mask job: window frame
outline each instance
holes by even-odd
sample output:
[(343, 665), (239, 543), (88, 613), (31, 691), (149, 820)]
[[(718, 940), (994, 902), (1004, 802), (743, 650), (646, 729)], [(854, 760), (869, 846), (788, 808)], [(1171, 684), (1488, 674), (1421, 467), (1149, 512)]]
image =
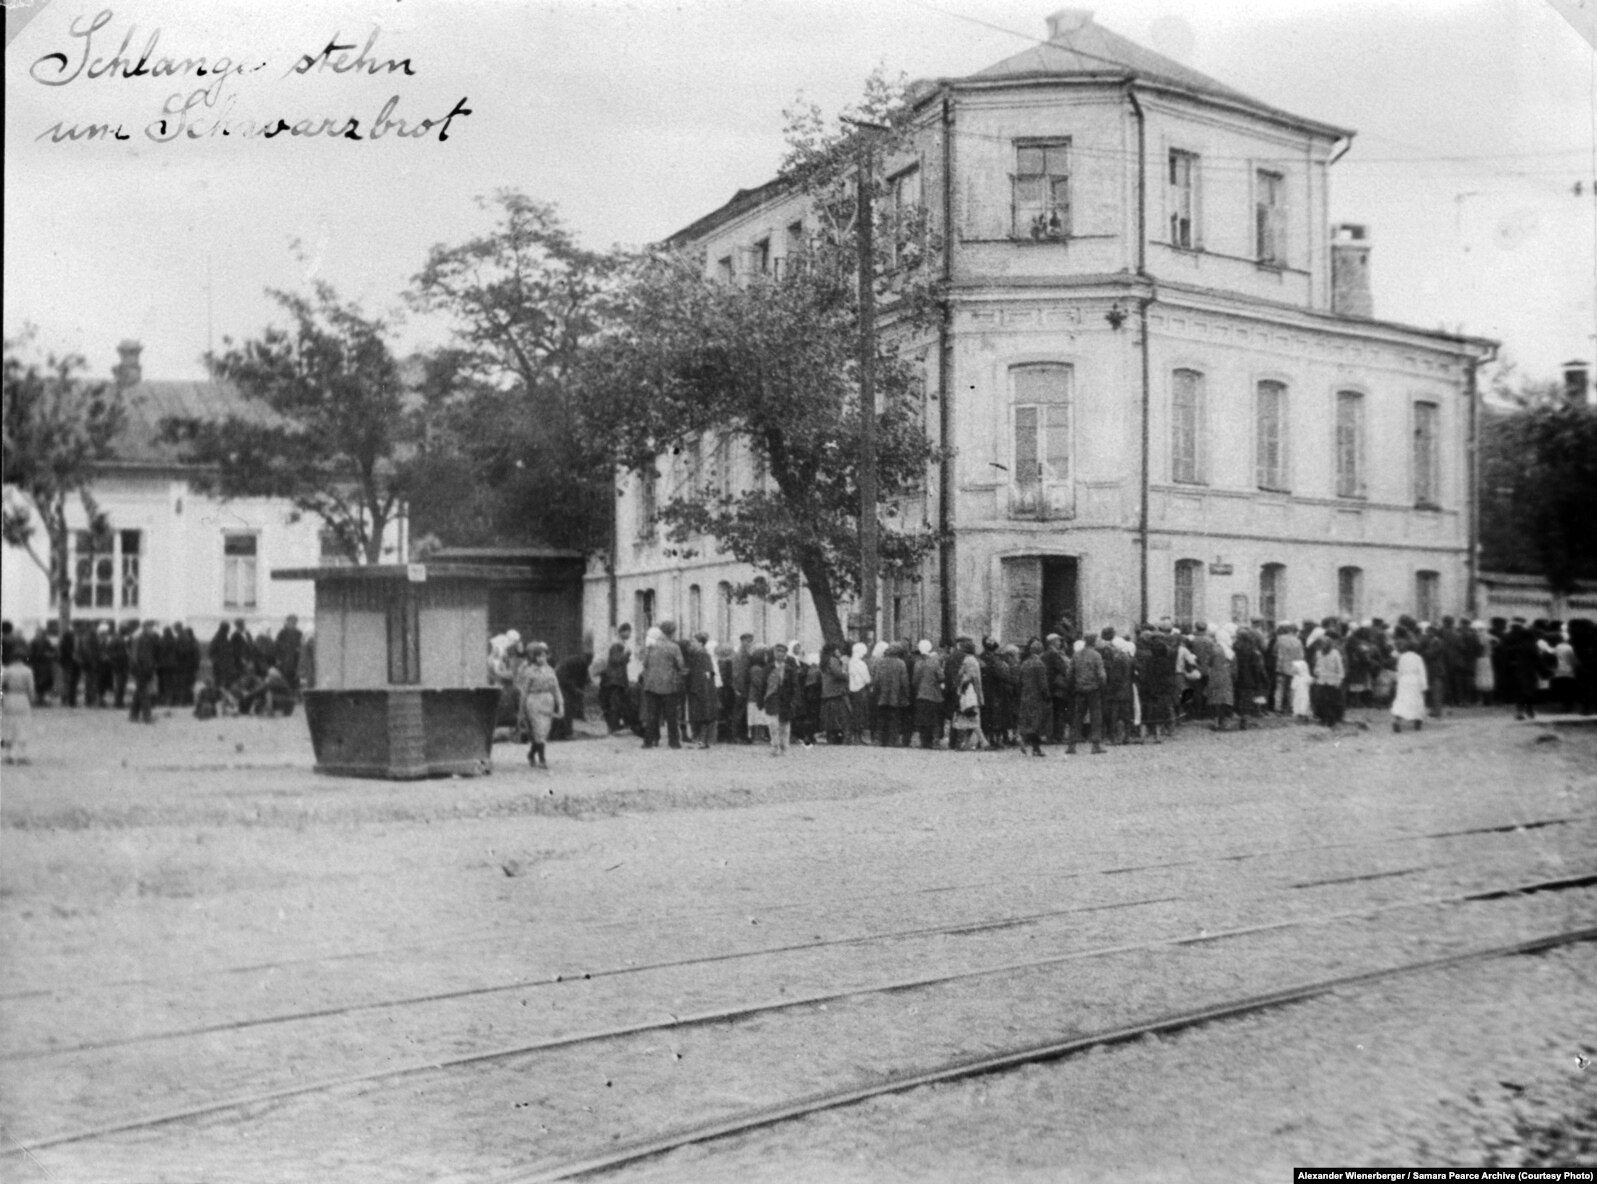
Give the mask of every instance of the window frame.
[(1364, 569), (1355, 565), (1344, 565), (1337, 568), (1337, 593), (1338, 615), (1345, 620), (1356, 621), (1364, 619)]
[[(1289, 461), (1289, 388), (1286, 382), (1273, 378), (1262, 378), (1255, 383), (1255, 481), (1259, 489), (1272, 492), (1285, 493), (1291, 490), (1291, 471)], [(1275, 404), (1274, 424), (1275, 428), (1274, 446), (1276, 455), (1274, 468), (1270, 468), (1266, 458), (1267, 448), (1265, 410), (1267, 388)]]
[[(223, 532), (223, 574), (222, 607), (225, 612), (245, 612), (258, 610), (260, 606), (260, 532), (253, 530), (230, 530)], [(241, 582), (241, 578), (231, 577), (230, 572), (235, 568), (242, 569), (244, 565), (233, 562), (248, 558), (249, 585), (248, 598), (230, 598), (230, 583), (237, 584)], [(229, 554), (228, 547), (231, 541), (249, 539), (253, 547), (248, 555), (241, 553)]]
[[(1206, 427), (1207, 405), (1205, 372), (1189, 365), (1171, 369), (1170, 408), (1170, 470), (1172, 482), (1178, 484), (1207, 485), (1206, 444)], [(1192, 376), (1194, 396), (1192, 403), (1191, 428), (1190, 471), (1184, 470), (1181, 434), (1183, 430), (1182, 404), (1178, 400), (1184, 376)]]
[[(1073, 217), (1072, 148), (1071, 136), (1016, 139), (1013, 143), (1015, 170), (1011, 175), (1011, 237), (1017, 240), (1043, 242), (1065, 242), (1074, 235)], [(1041, 152), (1042, 172), (1022, 172), (1023, 153)], [(1038, 197), (1022, 200), (1022, 187), (1029, 183), (1039, 185)], [(1062, 173), (1052, 171), (1051, 151), (1062, 154), (1064, 169)], [(1064, 202), (1057, 200), (1062, 186)]]
[(659, 486), (660, 476), (656, 460), (638, 472), (638, 491), (636, 533), (636, 540), (641, 543), (652, 542), (657, 538), (656, 521), (659, 505)]
[[(1336, 391), (1333, 417), (1334, 492), (1337, 498), (1361, 500), (1367, 498), (1367, 396), (1364, 391), (1354, 388), (1343, 388)], [(1344, 447), (1344, 407), (1357, 408), (1351, 418), (1351, 441)], [(1350, 470), (1345, 462), (1351, 462)]]
[[(1172, 147), (1167, 151), (1167, 217), (1168, 245), (1178, 250), (1197, 251), (1202, 250), (1201, 215), (1201, 154), (1188, 149)], [(1185, 165), (1185, 178), (1177, 175), (1178, 165)]]
[[(1442, 409), (1439, 402), (1428, 399), (1418, 399), (1412, 405), (1412, 444), (1411, 448), (1412, 494), (1415, 508), (1433, 510), (1441, 509), (1441, 449)], [(1425, 423), (1428, 419), (1430, 430), (1427, 436), (1425, 430)]]
[(1278, 562), (1271, 562), (1260, 565), (1259, 574), (1258, 615), (1269, 622), (1272, 628), (1282, 620), (1282, 607), (1285, 600), (1286, 564)]
[(1262, 266), (1280, 268), (1288, 267), (1286, 230), (1287, 206), (1286, 200), (1287, 178), (1285, 172), (1263, 167), (1254, 170), (1254, 245), (1256, 261)]
[[(919, 263), (924, 254), (919, 234), (911, 241), (905, 229), (907, 223), (912, 225), (915, 213), (923, 207), (923, 177), (919, 160), (888, 177), (886, 184), (885, 228), (890, 242), (890, 267), (912, 267)], [(906, 201), (907, 187), (913, 181), (914, 199)]]
[[(1072, 363), (1046, 360), (1018, 363), (1009, 367), (1010, 416), (1009, 450), (1012, 515), (1024, 517), (1048, 516), (1054, 505), (1053, 493), (1064, 491), (1067, 495), (1073, 484), (1075, 469), (1075, 367)], [(1061, 374), (1063, 379), (1054, 397), (1022, 397), (1020, 389), (1024, 375)], [(1033, 455), (1028, 461), (1022, 460), (1021, 420), (1029, 414), (1032, 420)], [(1056, 434), (1063, 436), (1063, 451), (1055, 446)], [(1029, 466), (1035, 466), (1035, 479), (1027, 480)]]
[(1414, 588), (1415, 592), (1415, 615), (1417, 620), (1434, 623), (1439, 621), (1441, 613), (1441, 573), (1434, 570), (1417, 570), (1415, 574)]
[[(1173, 568), (1172, 601), (1172, 617), (1177, 624), (1185, 628), (1205, 619), (1203, 611), (1204, 601), (1204, 579), (1205, 565), (1202, 560), (1186, 558), (1175, 561)], [(1186, 601), (1186, 613), (1182, 613), (1183, 597)]]

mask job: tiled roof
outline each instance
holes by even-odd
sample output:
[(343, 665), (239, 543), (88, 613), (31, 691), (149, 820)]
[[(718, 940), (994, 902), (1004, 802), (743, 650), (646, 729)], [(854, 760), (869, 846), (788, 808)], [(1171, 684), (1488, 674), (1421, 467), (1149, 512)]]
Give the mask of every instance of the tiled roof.
[(1338, 133), (1343, 131), (1277, 109), (1153, 50), (1144, 47), (1093, 22), (1090, 13), (1066, 10), (1053, 17), (1053, 35), (1047, 40), (958, 81), (994, 81), (1049, 77), (1109, 79), (1131, 77), (1217, 99), (1273, 117)]
[(123, 389), (123, 404), (126, 410), (125, 428), (114, 443), (113, 462), (143, 465), (170, 465), (182, 463), (180, 447), (161, 440), (161, 421), (169, 417), (211, 419), (235, 415), (246, 417), (262, 414), (258, 408), (251, 406), (235, 388), (226, 384), (204, 381), (175, 381), (153, 380), (139, 382)]

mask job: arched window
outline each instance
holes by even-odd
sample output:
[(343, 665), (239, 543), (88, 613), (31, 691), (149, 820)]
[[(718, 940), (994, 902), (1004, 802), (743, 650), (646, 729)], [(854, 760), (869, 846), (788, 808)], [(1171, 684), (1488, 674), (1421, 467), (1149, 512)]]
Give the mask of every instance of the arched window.
[(1421, 571), (1416, 573), (1415, 614), (1420, 621), (1435, 623), (1439, 621), (1441, 615), (1440, 574), (1434, 571)]
[(1363, 613), (1363, 570), (1353, 566), (1346, 566), (1338, 569), (1338, 614), (1345, 619), (1352, 620), (1362, 619)]
[(1195, 621), (1203, 618), (1203, 563), (1199, 560), (1188, 559), (1179, 561), (1175, 564), (1174, 577), (1174, 619), (1185, 629)]
[(688, 605), (688, 631), (690, 636), (695, 635), (703, 630), (703, 616), (702, 591), (700, 585), (694, 584), (689, 586)]
[(733, 597), (731, 583), (722, 580), (717, 587), (717, 599), (716, 603), (717, 617), (716, 624), (717, 636), (716, 640), (729, 643), (735, 643), (737, 639), (733, 637), (732, 610)]
[(1272, 629), (1282, 618), (1285, 608), (1284, 592), (1285, 588), (1285, 565), (1277, 563), (1270, 563), (1263, 566), (1260, 571), (1258, 606), (1259, 616), (1267, 621)]

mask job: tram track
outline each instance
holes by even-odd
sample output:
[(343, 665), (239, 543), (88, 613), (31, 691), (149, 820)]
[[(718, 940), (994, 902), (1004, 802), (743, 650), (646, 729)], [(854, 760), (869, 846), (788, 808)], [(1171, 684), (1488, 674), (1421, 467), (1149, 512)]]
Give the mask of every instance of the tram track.
[[(1137, 864), (1054, 872), (1029, 872), (1022, 875), (902, 889), (867, 896), (771, 903), (743, 902), (738, 909), (707, 913), (707, 918), (730, 917), (752, 911), (769, 916), (798, 909), (834, 909), (851, 903), (974, 890), (1021, 881), (1028, 884), (1169, 870), (1294, 855), (1347, 850), (1409, 842), (1418, 843), (1493, 834), (1517, 833), (1597, 821), (1597, 814), (1581, 814), (1412, 834), (1398, 834), (1366, 839), (1267, 848)], [(498, 926), (442, 939), (257, 962), (219, 968), (74, 983), (67, 988), (47, 987), (0, 991), (0, 1002), (79, 995), (98, 990), (160, 986), (176, 982), (263, 973), (299, 967), (382, 959), (425, 951), (452, 949), (514, 940), (519, 934), (515, 928)], [(1289, 884), (1293, 888), (1308, 888), (1404, 874), (1450, 866), (1446, 863)], [(628, 917), (625, 921), (575, 917), (566, 922), (572, 926), (633, 928), (651, 921), (649, 917)], [(3, 1054), (0, 1061), (14, 1058), (18, 1054)], [(863, 939), (836, 939), (844, 944)], [(673, 964), (660, 963), (645, 970)]]
[(1180, 949), (1266, 933), (1375, 917), (1404, 910), (1486, 901), (1597, 886), (1597, 871), (1572, 876), (1488, 887), (1462, 893), (1356, 907), (1310, 917), (1292, 917), (1265, 923), (1185, 936), (1091, 948), (1047, 957), (1012, 961), (949, 974), (915, 976), (836, 991), (747, 1003), (661, 1020), (621, 1025), (445, 1057), (437, 1057), (394, 1065), (364, 1073), (307, 1081), (270, 1091), (212, 1099), (208, 1102), (19, 1142), (0, 1154), (17, 1155), (234, 1111), (253, 1110), (314, 1093), (396, 1080), (424, 1073), (464, 1068), (541, 1052), (600, 1044), (642, 1034), (696, 1028), (807, 1008), (825, 1009), (826, 1004), (867, 996), (892, 994), (994, 976), (1009, 976), (1092, 958)]
[[(0, 1063), (43, 1059), (286, 1024), (355, 1015), (506, 993), (542, 990), (569, 982), (598, 980), (792, 954), (818, 952), (867, 944), (896, 942), (941, 935), (972, 935), (1031, 925), (1080, 914), (1182, 902), (1186, 897), (1166, 895), (1072, 906), (993, 918), (964, 919), (943, 924), (874, 932), (648, 962), (524, 976), (505, 981), (249, 1017), (96, 1040), (0, 1052)], [(1330, 887), (1446, 869), (1451, 864), (1428, 864), (1287, 884), (1292, 889)], [(1552, 819), (1539, 825), (1555, 825)]]
[(1597, 941), (1597, 925), (1537, 937), (1510, 944), (1384, 967), (1374, 970), (1302, 982), (1269, 992), (1140, 1021), (1071, 1038), (1016, 1046), (989, 1055), (957, 1058), (932, 1069), (892, 1075), (889, 1079), (864, 1086), (813, 1093), (775, 1105), (746, 1110), (733, 1116), (679, 1128), (553, 1164), (532, 1165), (472, 1178), (482, 1184), (547, 1184), (590, 1176), (688, 1147), (773, 1126), (891, 1094), (1052, 1061), (1152, 1036), (1167, 1035), (1300, 1003), (1341, 990), (1365, 986), (1397, 977), (1449, 969), (1483, 961), (1539, 953), (1574, 944)]

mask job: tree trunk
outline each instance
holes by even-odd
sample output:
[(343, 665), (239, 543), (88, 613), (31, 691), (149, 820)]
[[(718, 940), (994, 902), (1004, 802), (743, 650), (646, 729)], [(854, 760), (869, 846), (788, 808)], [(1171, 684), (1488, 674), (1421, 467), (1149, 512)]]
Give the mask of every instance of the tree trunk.
[(829, 575), (823, 562), (813, 557), (805, 557), (800, 564), (825, 641), (836, 646), (846, 646), (847, 637), (839, 616), (837, 601), (831, 590)]
[(72, 613), (72, 572), (68, 548), (71, 534), (67, 526), (64, 500), (49, 514), (41, 513), (50, 547), (48, 583), (57, 600), (57, 622), (61, 637), (65, 637), (71, 627)]

